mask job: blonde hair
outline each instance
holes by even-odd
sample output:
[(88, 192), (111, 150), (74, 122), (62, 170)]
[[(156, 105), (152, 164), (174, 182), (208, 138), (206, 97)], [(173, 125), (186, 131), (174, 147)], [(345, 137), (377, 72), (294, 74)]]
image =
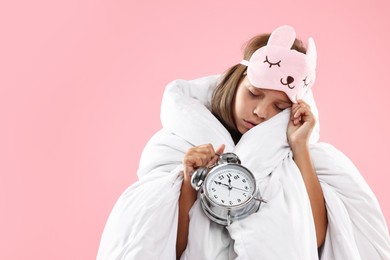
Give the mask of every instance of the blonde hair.
[[(241, 64), (236, 64), (228, 69), (224, 74), (221, 80), (213, 93), (211, 103), (211, 112), (214, 114), (230, 133), (235, 143), (237, 143), (241, 137), (234, 120), (234, 106), (236, 91), (240, 83), (246, 75), (246, 69), (247, 67)], [(258, 35), (249, 40), (245, 45), (243, 59), (248, 60), (256, 50), (266, 45), (271, 34), (267, 33), (267, 34)], [(306, 54), (306, 49), (301, 40), (295, 39), (293, 46), (290, 48)]]

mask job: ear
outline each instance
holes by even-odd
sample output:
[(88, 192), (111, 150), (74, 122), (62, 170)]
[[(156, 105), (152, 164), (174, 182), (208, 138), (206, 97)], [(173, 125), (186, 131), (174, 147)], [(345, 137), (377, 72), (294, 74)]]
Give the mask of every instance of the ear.
[(315, 70), (316, 65), (317, 55), (315, 43), (313, 38), (310, 37), (308, 40), (308, 42), (306, 54), (310, 62), (314, 67)]
[(286, 25), (285, 25), (278, 28), (272, 32), (268, 41), (267, 46), (275, 46), (284, 47), (290, 49), (293, 44), (295, 40), (296, 36), (295, 30), (290, 26)]

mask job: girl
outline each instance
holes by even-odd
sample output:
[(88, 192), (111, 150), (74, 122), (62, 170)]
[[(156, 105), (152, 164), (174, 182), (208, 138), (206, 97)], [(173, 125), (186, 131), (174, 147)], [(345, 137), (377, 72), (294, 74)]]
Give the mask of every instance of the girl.
[[(291, 117), (288, 127), (288, 140), (294, 156), (294, 160), (299, 168), (309, 196), (316, 230), (317, 246), (319, 247), (324, 243), (327, 223), (326, 210), (321, 187), (311, 161), (309, 149), (309, 138), (315, 124), (315, 118), (306, 102), (299, 100), (295, 103), (283, 91), (263, 88), (252, 85), (246, 74), (246, 66), (239, 64), (229, 69), (215, 90), (212, 101), (212, 112), (229, 131), (235, 142), (239, 141), (240, 137), (250, 129), (274, 116), (284, 110), (291, 107)], [(213, 146), (209, 144), (189, 148), (183, 160), (184, 168), (184, 179), (181, 189), (181, 193), (179, 201), (179, 217), (177, 243), (177, 257), (179, 259), (187, 244), (189, 218), (188, 214), (190, 209), (198, 197), (191, 185), (190, 175), (194, 169), (214, 164), (218, 158), (217, 154), (223, 153), (224, 146), (219, 147), (216, 154)], [(244, 50), (244, 59), (249, 60), (255, 51), (267, 44), (270, 34), (263, 34), (251, 39)], [(291, 49), (305, 54), (306, 50), (301, 41), (295, 39)]]
[[(376, 198), (358, 171), (346, 156), (332, 146), (318, 142), (319, 132), (317, 112), (311, 90), (315, 77), (316, 52), (313, 39), (309, 39), (307, 50), (295, 37), (295, 32), (290, 26), (282, 26), (270, 34), (256, 37), (246, 46), (243, 62), (230, 68), (223, 76), (211, 76), (191, 81), (177, 80), (169, 84), (164, 93), (161, 109), (162, 129), (153, 136), (143, 151), (138, 171), (139, 181), (129, 187), (119, 198), (110, 215), (103, 233), (97, 259), (293, 259), (390, 259), (390, 241), (387, 227)], [(267, 203), (262, 203), (259, 211), (225, 226), (213, 222), (204, 214), (196, 193), (190, 184), (191, 173), (197, 168), (214, 164), (222, 152), (235, 152), (243, 164), (254, 174), (258, 187)]]

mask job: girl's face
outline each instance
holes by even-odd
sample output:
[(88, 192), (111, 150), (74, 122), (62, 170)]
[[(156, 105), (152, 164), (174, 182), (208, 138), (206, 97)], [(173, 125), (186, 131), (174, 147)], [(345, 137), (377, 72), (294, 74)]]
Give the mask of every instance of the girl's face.
[(236, 126), (239, 132), (243, 134), (253, 127), (271, 118), (283, 110), (292, 106), (292, 103), (286, 94), (281, 91), (257, 88), (251, 85), (247, 77), (245, 77), (238, 86), (235, 99), (234, 108), (234, 118)]

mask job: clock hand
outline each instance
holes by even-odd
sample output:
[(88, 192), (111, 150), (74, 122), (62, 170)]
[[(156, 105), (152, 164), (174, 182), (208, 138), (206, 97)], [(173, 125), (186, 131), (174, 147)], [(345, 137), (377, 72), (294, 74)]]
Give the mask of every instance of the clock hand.
[(215, 181), (213, 181), (217, 184), (222, 185), (228, 187), (229, 191), (232, 187), (224, 183)]
[(232, 188), (246, 192), (248, 192), (248, 190), (246, 190), (233, 186), (220, 182), (214, 181), (216, 184), (226, 186), (229, 190), (229, 192)]
[(232, 187), (233, 189), (242, 190), (240, 191), (248, 192), (248, 190), (246, 190), (233, 186)]
[(228, 195), (230, 198), (230, 192), (232, 188), (231, 181), (229, 174), (227, 175), (228, 179), (229, 187), (228, 185), (229, 189), (229, 193)]

